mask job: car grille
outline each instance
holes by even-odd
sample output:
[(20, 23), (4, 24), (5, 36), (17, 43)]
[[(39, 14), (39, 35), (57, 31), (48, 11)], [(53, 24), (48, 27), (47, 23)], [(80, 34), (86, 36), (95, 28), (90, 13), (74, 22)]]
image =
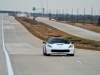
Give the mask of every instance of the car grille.
[(70, 50), (51, 50), (51, 52), (70, 52)]

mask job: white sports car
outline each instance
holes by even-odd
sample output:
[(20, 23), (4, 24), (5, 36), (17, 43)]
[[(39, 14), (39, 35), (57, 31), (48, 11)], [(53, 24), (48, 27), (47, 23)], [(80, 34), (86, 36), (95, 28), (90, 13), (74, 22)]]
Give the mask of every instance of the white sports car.
[(67, 38), (59, 37), (51, 37), (53, 38), (49, 38), (47, 42), (42, 42), (44, 43), (43, 50), (43, 55), (50, 56), (48, 55), (55, 54), (64, 54), (72, 56), (74, 56), (75, 52), (74, 46)]

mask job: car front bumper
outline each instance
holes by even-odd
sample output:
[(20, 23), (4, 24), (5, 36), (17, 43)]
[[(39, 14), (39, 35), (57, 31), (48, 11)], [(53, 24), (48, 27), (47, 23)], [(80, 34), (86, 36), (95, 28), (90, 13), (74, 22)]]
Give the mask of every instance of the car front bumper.
[(47, 48), (49, 49), (46, 49), (48, 54), (74, 54), (75, 52), (74, 48), (64, 49), (53, 49)]

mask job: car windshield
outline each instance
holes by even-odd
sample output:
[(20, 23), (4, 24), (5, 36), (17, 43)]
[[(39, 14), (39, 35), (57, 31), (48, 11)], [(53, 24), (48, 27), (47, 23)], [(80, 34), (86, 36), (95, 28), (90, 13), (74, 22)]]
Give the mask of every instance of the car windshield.
[(70, 44), (70, 41), (68, 39), (64, 38), (51, 38), (53, 39), (49, 39), (47, 42), (51, 44), (58, 43)]

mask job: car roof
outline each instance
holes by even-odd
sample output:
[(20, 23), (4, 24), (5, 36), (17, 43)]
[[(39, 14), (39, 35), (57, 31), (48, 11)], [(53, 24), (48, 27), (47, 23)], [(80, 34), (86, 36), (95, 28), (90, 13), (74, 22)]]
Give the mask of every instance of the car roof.
[(62, 39), (66, 39), (68, 38), (60, 37), (52, 37), (49, 39), (56, 39), (54, 38)]

